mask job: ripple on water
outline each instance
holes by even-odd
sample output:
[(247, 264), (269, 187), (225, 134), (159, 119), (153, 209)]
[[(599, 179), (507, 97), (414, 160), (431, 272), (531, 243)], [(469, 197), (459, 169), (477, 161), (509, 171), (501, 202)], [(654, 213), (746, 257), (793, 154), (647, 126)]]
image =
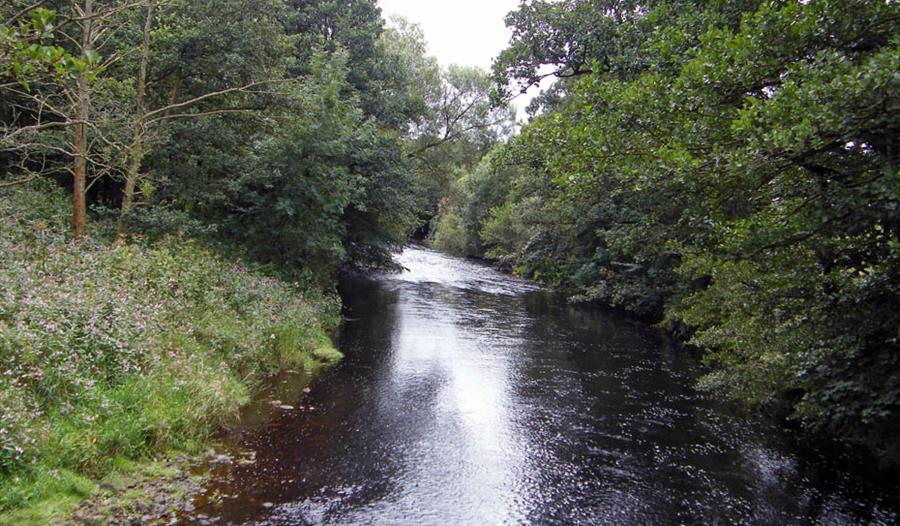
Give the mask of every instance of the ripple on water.
[(212, 480), (207, 495), (229, 494), (223, 503), (209, 497), (197, 510), (226, 524), (292, 525), (301, 524), (488, 524), (894, 524), (897, 517), (897, 484), (868, 480), (860, 462), (802, 448), (770, 422), (734, 412), (692, 388), (697, 367), (690, 357), (673, 350), (657, 331), (595, 310), (576, 308), (528, 282), (499, 273), (490, 267), (414, 247), (397, 256), (405, 271), (344, 284), (348, 322), (339, 341), (347, 359), (312, 383), (311, 392), (277, 398), (285, 405), (312, 410), (281, 411), (266, 422), (236, 434), (234, 447), (256, 453), (254, 464), (228, 466)]

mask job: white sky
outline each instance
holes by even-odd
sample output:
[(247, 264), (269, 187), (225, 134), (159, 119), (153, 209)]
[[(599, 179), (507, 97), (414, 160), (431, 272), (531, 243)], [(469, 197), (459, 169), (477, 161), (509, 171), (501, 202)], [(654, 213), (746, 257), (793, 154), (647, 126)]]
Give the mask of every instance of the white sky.
[[(504, 20), (507, 13), (519, 7), (519, 0), (378, 0), (386, 20), (393, 15), (399, 15), (421, 26), (429, 45), (429, 52), (443, 65), (453, 64), (479, 66), (489, 71), (493, 60), (507, 46), (512, 32), (506, 28)], [(519, 96), (514, 102), (520, 119), (525, 117), (524, 109), (532, 97)]]

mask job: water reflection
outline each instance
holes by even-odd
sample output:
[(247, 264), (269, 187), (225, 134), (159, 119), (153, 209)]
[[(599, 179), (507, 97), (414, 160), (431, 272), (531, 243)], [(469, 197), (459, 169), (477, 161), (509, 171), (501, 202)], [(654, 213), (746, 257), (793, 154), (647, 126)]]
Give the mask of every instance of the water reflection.
[(344, 289), (349, 319), (340, 340), (347, 361), (313, 382), (312, 390), (293, 402), (300, 410), (278, 414), (266, 426), (241, 430), (232, 440), (238, 448), (257, 451), (257, 463), (220, 467), (198, 512), (232, 524), (803, 524), (893, 524), (896, 519), (896, 485), (866, 481), (846, 460), (799, 449), (770, 423), (735, 414), (691, 389), (696, 366), (693, 358), (672, 349), (657, 331), (598, 311), (571, 307), (545, 291), (482, 266), (421, 249), (409, 249), (397, 258), (407, 271), (347, 283)]

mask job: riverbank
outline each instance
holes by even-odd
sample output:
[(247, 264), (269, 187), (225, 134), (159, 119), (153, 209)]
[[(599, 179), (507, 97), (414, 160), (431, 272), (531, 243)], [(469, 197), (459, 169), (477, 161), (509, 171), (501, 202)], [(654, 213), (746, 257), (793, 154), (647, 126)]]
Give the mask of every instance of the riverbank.
[[(845, 457), (797, 442), (779, 426), (695, 390), (696, 359), (674, 349), (660, 331), (602, 310), (569, 305), (560, 295), (477, 264), (421, 248), (409, 248), (395, 258), (404, 272), (345, 276), (340, 288), (346, 316), (339, 339), (347, 358), (309, 384), (272, 382), (285, 387), (260, 397), (258, 410), (273, 417), (256, 421), (246, 416), (240, 429), (230, 434), (236, 462), (218, 464), (195, 503), (195, 512), (221, 524), (476, 524), (494, 523), (555, 524), (895, 524), (897, 515), (895, 479), (879, 478), (854, 456)], [(203, 526), (202, 522), (183, 516), (181, 525)]]
[(3, 191), (0, 202), (0, 524), (56, 524), (72, 517), (80, 502), (93, 495), (111, 499), (128, 497), (107, 482), (112, 479), (123, 481), (124, 489), (152, 485), (154, 466), (165, 466), (166, 477), (181, 477), (177, 462), (152, 463), (167, 458), (194, 458), (209, 448), (218, 429), (239, 419), (239, 411), (265, 383), (265, 379), (285, 369), (313, 369), (340, 359), (328, 336), (339, 321), (340, 301), (315, 289), (277, 279), (252, 266), (228, 259), (189, 239), (172, 238), (148, 244), (116, 246), (102, 240), (105, 225), (97, 224), (98, 240), (69, 244), (66, 239), (68, 213), (62, 192), (44, 186)]

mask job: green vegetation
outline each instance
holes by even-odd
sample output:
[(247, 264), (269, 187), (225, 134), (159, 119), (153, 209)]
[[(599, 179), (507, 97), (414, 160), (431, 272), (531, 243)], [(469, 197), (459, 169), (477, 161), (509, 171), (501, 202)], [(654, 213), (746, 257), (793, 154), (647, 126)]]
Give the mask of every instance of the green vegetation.
[(236, 419), (239, 409), (269, 375), (288, 368), (312, 368), (341, 359), (326, 335), (338, 323), (339, 301), (267, 276), (257, 267), (228, 261), (192, 242), (170, 238), (146, 246), (126, 245), (115, 247), (100, 242), (65, 243), (69, 212), (61, 191), (43, 183), (39, 188), (17, 187), (0, 195), (0, 365), (0, 404), (3, 408), (0, 435), (0, 511), (47, 499), (66, 506), (59, 493), (81, 497), (95, 490), (93, 480), (116, 470), (124, 459), (147, 459), (173, 451), (197, 452), (221, 426)]
[[(490, 73), (469, 67), (442, 67), (428, 56), (422, 30), (400, 19), (387, 26), (374, 0), (109, 0), (7, 0), (0, 7), (0, 509), (0, 521), (55, 521), (119, 467), (177, 450), (195, 451), (244, 404), (266, 376), (287, 367), (314, 367), (340, 358), (325, 335), (337, 322), (339, 304), (331, 295), (338, 270), (349, 265), (390, 265), (390, 255), (411, 233), (448, 251), (493, 259), (511, 270), (566, 290), (574, 300), (609, 305), (666, 325), (704, 350), (710, 368), (701, 387), (790, 416), (805, 427), (869, 448), (890, 461), (900, 460), (900, 176), (897, 171), (900, 46), (898, 3), (884, 0), (526, 0), (506, 19), (515, 36)], [(533, 118), (518, 134), (507, 96), (550, 76), (558, 79), (532, 106)], [(39, 514), (25, 505), (54, 501)]]
[(567, 290), (575, 300), (611, 305), (649, 319), (660, 320), (704, 350), (710, 369), (700, 386), (715, 392), (789, 415), (806, 428), (870, 448), (887, 460), (900, 461), (900, 176), (897, 171), (898, 106), (900, 58), (897, 3), (880, 0), (738, 1), (533, 1), (525, 2), (507, 18), (516, 36), (494, 65), (500, 95), (554, 75), (559, 79), (532, 107), (541, 112), (513, 139), (462, 175), (447, 195), (434, 239), (439, 247), (467, 254), (492, 257), (521, 273)]
[[(347, 265), (384, 265), (417, 224), (420, 213), (418, 153), (453, 147), (464, 138), (492, 136), (491, 117), (505, 111), (490, 106), (488, 73), (465, 69), (444, 71), (426, 55), (421, 30), (399, 19), (388, 30), (375, 1), (239, 0), (44, 1), (10, 0), (0, 5), (0, 514), (0, 522), (55, 522), (97, 486), (97, 480), (134, 460), (140, 463), (174, 451), (197, 452), (222, 425), (232, 420), (267, 376), (286, 368), (312, 368), (341, 359), (327, 336), (338, 322), (339, 304), (332, 292), (338, 270)], [(440, 127), (449, 114), (460, 126)]]

